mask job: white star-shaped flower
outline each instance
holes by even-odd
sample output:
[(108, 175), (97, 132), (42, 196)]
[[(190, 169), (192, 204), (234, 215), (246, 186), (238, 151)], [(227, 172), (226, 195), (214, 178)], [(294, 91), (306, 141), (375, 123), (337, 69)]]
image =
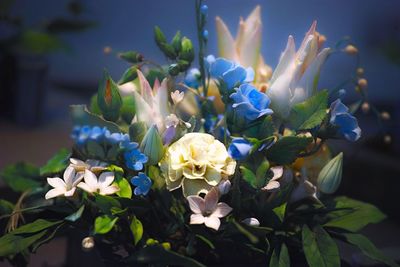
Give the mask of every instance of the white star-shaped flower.
[(110, 195), (115, 193), (119, 190), (118, 186), (112, 185), (112, 184), (114, 180), (114, 173), (112, 172), (102, 172), (98, 178), (97, 177), (92, 171), (86, 169), (84, 173), (84, 182), (81, 182), (76, 186), (87, 192), (91, 194), (96, 193), (100, 194), (101, 195)]
[(190, 218), (190, 224), (205, 224), (206, 226), (215, 230), (218, 230), (220, 226), (220, 218), (224, 217), (229, 214), (233, 210), (230, 206), (222, 202), (218, 203), (219, 198), (218, 193), (218, 189), (214, 186), (207, 194), (204, 199), (201, 197), (196, 195), (188, 196), (187, 199), (189, 203), (191, 209), (193, 213)]
[(68, 166), (74, 167), (75, 171), (80, 172), (84, 172), (85, 169), (87, 169), (95, 173), (98, 173), (105, 170), (108, 164), (104, 162), (98, 161), (100, 160), (89, 159), (84, 162), (84, 161), (74, 158), (70, 158), (70, 165)]
[(76, 173), (75, 169), (72, 167), (67, 167), (63, 175), (63, 179), (62, 179), (58, 177), (51, 178), (47, 178), (47, 181), (49, 185), (53, 187), (54, 188), (50, 190), (46, 193), (45, 198), (48, 199), (63, 195), (66, 197), (70, 197), (74, 195), (76, 188), (77, 184), (81, 181), (83, 177), (83, 173)]

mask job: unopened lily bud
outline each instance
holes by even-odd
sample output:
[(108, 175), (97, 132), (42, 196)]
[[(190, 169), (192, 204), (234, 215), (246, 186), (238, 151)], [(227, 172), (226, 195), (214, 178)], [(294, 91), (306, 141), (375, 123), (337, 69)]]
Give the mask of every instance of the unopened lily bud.
[(364, 69), (360, 67), (358, 68), (357, 68), (356, 72), (358, 76), (362, 76), (364, 73)]
[(390, 144), (392, 141), (392, 139), (390, 135), (385, 135), (384, 138), (384, 143), (386, 144)]
[(231, 187), (231, 182), (228, 180), (223, 180), (225, 181), (221, 181), (218, 186), (218, 189), (221, 195), (227, 194), (229, 191)]
[(362, 89), (366, 89), (368, 85), (368, 83), (366, 79), (364, 78), (360, 78), (362, 79), (359, 79), (357, 83), (360, 88)]
[(148, 164), (151, 165), (155, 165), (160, 161), (164, 154), (164, 149), (161, 137), (159, 133), (156, 125), (153, 125), (147, 132), (142, 141), (140, 146), (141, 150), (148, 158)]
[(183, 100), (184, 96), (184, 92), (183, 91), (181, 92), (178, 90), (173, 91), (175, 92), (171, 92), (171, 98), (173, 102), (175, 105), (179, 103)]
[(365, 102), (364, 102), (361, 107), (361, 108), (364, 113), (368, 113), (370, 109), (370, 107), (369, 103)]
[(102, 113), (103, 117), (107, 120), (112, 121), (117, 121), (120, 115), (120, 110), (122, 106), (122, 99), (120, 95), (118, 86), (113, 80), (107, 71), (105, 69), (103, 76), (103, 78), (99, 85), (98, 91), (97, 98), (98, 105)]
[(387, 112), (385, 111), (381, 113), (381, 118), (384, 120), (390, 120), (390, 114)]
[(83, 250), (85, 251), (89, 251), (93, 249), (95, 245), (94, 238), (92, 237), (87, 237), (83, 239), (81, 243), (82, 247)]
[(103, 49), (103, 53), (107, 55), (111, 53), (112, 52), (112, 48), (109, 46), (105, 46)]
[(333, 194), (338, 188), (341, 182), (342, 178), (343, 155), (343, 153), (340, 153), (326, 164), (322, 170), (320, 172), (318, 176), (317, 184), (317, 188), (322, 192), (328, 194)]
[(343, 51), (348, 54), (350, 55), (354, 55), (358, 53), (358, 50), (355, 46), (351, 45), (347, 45), (344, 49)]

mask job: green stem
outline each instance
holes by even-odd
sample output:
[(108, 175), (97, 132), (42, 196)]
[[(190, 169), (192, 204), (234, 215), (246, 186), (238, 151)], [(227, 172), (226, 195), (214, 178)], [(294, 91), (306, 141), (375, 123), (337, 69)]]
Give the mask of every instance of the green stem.
[(203, 87), (204, 96), (206, 97), (208, 93), (208, 88), (206, 80), (206, 74), (204, 60), (206, 42), (203, 37), (203, 33), (205, 22), (205, 17), (201, 12), (200, 10), (203, 0), (196, 0), (196, 17), (197, 31), (199, 47), (199, 51), (198, 53), (200, 70), (202, 87)]

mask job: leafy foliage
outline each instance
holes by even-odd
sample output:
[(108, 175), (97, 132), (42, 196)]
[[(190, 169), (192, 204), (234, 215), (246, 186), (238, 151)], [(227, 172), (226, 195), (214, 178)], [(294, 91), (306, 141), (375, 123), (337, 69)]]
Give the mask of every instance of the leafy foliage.
[(280, 165), (289, 164), (295, 161), (299, 153), (305, 149), (311, 142), (312, 138), (308, 137), (292, 136), (284, 136), (275, 143), (267, 152), (267, 158), (271, 161), (275, 162), (275, 163)]

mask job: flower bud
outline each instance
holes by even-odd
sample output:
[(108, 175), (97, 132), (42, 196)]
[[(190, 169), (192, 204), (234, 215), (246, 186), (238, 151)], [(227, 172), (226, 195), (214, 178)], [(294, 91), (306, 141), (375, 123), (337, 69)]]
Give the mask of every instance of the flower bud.
[(317, 184), (317, 188), (322, 192), (327, 194), (331, 194), (335, 192), (338, 188), (341, 182), (342, 176), (343, 157), (343, 153), (341, 152), (327, 163), (320, 172), (318, 176)]
[(381, 113), (381, 118), (384, 120), (390, 120), (390, 114), (387, 112), (385, 111)]
[(206, 16), (208, 12), (208, 6), (204, 4), (200, 7), (200, 11), (202, 15)]
[(180, 70), (180, 66), (178, 64), (174, 63), (175, 64), (171, 64), (168, 69), (169, 74), (172, 76), (177, 76), (179, 74)]
[(366, 79), (364, 78), (360, 78), (362, 79), (359, 79), (357, 83), (360, 88), (362, 89), (366, 89), (368, 85), (368, 83)]
[(343, 51), (348, 54), (350, 55), (354, 55), (358, 53), (358, 50), (355, 46), (351, 45), (347, 45), (344, 49)]
[(204, 39), (204, 40), (208, 40), (209, 33), (208, 30), (204, 30), (202, 34), (202, 35)]
[(175, 105), (179, 103), (183, 100), (184, 96), (184, 92), (179, 92), (179, 90), (175, 90), (174, 92), (171, 92), (171, 98), (173, 102)]
[(109, 46), (105, 46), (103, 49), (103, 53), (107, 55), (111, 53), (112, 52), (112, 48)]
[(151, 165), (155, 165), (160, 161), (164, 154), (164, 148), (163, 146), (161, 137), (159, 133), (156, 125), (153, 125), (147, 132), (142, 141), (140, 146), (141, 150), (148, 158), (148, 164)]
[(364, 113), (368, 113), (370, 109), (370, 106), (368, 102), (364, 102), (361, 107), (361, 108)]
[(223, 180), (225, 181), (221, 181), (218, 185), (218, 189), (221, 195), (227, 194), (229, 191), (231, 187), (231, 182), (228, 180)]
[(249, 226), (258, 226), (260, 225), (260, 221), (259, 223), (258, 219), (254, 218), (247, 218), (241, 221), (243, 222), (243, 223)]
[(101, 111), (103, 116), (106, 120), (113, 121), (118, 120), (120, 114), (120, 110), (122, 106), (122, 99), (120, 95), (118, 87), (112, 79), (107, 71), (105, 69), (103, 76), (103, 78), (99, 85), (98, 91), (97, 98), (98, 105)]
[(94, 238), (90, 236), (91, 237), (87, 237), (83, 239), (81, 243), (82, 247), (83, 250), (85, 251), (89, 251), (93, 249), (95, 245)]
[(129, 68), (124, 72), (124, 73), (118, 82), (119, 85), (123, 85), (124, 84), (132, 81), (136, 79), (138, 76), (137, 72), (138, 68), (137, 66), (133, 66)]
[(194, 58), (194, 52), (193, 45), (190, 39), (184, 37), (181, 42), (182, 47), (180, 55), (180, 58), (189, 62), (192, 62)]
[(390, 144), (392, 141), (392, 139), (390, 135), (385, 135), (384, 138), (384, 143), (386, 144)]
[(123, 52), (118, 55), (120, 58), (130, 63), (138, 63), (143, 61), (143, 55), (135, 51), (126, 51), (128, 52)]
[(360, 67), (358, 68), (357, 68), (356, 72), (358, 76), (362, 76), (364, 73), (364, 69)]

